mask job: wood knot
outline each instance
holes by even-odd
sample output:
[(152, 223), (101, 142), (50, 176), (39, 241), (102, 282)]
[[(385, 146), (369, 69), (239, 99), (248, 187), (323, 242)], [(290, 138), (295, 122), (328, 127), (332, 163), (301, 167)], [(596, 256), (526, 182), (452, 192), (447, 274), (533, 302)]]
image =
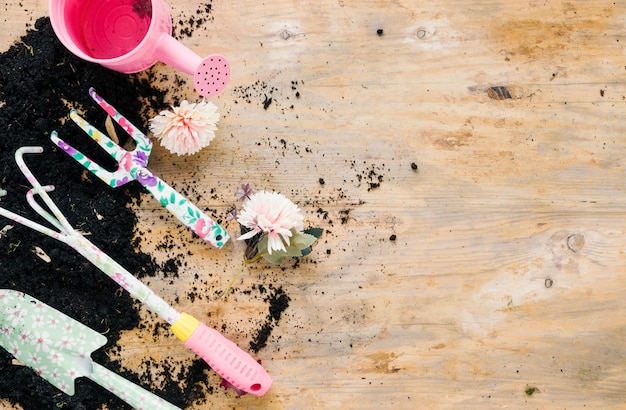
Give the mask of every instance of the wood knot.
[(573, 234), (568, 236), (567, 241), (567, 245), (570, 250), (574, 252), (578, 252), (579, 251), (584, 247), (585, 243), (585, 239), (583, 235), (579, 234)]
[(497, 100), (499, 100), (512, 99), (513, 97), (508, 87), (504, 86), (494, 86), (487, 89), (487, 95), (491, 98)]
[(280, 34), (281, 39), (285, 40), (285, 41), (295, 36), (294, 33), (291, 32), (285, 29), (281, 31)]

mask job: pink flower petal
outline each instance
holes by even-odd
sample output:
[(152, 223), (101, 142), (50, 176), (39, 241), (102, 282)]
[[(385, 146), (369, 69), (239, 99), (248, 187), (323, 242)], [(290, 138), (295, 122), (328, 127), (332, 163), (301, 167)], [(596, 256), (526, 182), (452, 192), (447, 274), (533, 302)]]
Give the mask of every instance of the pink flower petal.
[(251, 195), (249, 199), (244, 202), (243, 209), (239, 214), (237, 220), (240, 224), (251, 230), (237, 239), (247, 239), (260, 232), (268, 235), (268, 253), (279, 250), (286, 250), (285, 245), (290, 243), (291, 231), (301, 232), (304, 228), (302, 215), (299, 208), (282, 194), (273, 192), (260, 191)]
[(157, 116), (150, 120), (150, 129), (156, 138), (160, 140), (161, 144), (171, 152), (180, 155), (190, 155), (209, 145), (214, 138), (219, 118), (219, 114), (216, 105), (209, 101), (203, 101), (199, 103), (190, 103), (185, 100), (177, 107), (172, 107), (172, 111), (163, 111)]

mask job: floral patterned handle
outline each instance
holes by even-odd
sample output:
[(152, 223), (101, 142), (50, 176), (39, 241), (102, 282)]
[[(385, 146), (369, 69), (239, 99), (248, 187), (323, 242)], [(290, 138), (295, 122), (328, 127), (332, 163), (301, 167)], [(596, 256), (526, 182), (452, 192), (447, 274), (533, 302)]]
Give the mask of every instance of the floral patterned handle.
[(180, 313), (155, 294), (145, 285), (126, 270), (113, 259), (90, 242), (81, 235), (77, 234), (65, 240), (72, 247), (105, 273), (132, 295), (169, 323), (174, 334), (185, 343), (185, 346), (193, 351), (205, 360), (213, 370), (238, 389), (259, 396), (264, 395), (272, 384), (272, 380), (260, 363), (255, 360), (247, 353), (214, 329), (210, 328), (193, 317), (185, 313)]
[(210, 243), (216, 247), (221, 248), (229, 240), (229, 234), (218, 224), (212, 219), (159, 178), (154, 175), (154, 179), (147, 183), (142, 184), (148, 191), (160, 201), (161, 205), (167, 209), (183, 223), (201, 238)]
[(100, 365), (93, 362), (93, 371), (88, 377), (95, 382), (108, 390), (137, 410), (169, 410), (180, 409), (161, 398)]
[[(110, 172), (96, 164), (94, 161), (59, 138), (56, 132), (51, 133), (51, 139), (56, 145), (91, 172), (113, 188), (123, 185), (132, 180), (136, 180), (140, 183), (167, 209), (177, 218), (201, 238), (219, 249), (230, 239), (229, 234), (216, 222), (152, 172), (143, 166), (143, 156), (133, 155), (128, 152), (120, 158), (120, 169), (114, 172)], [(99, 142), (103, 138), (97, 130), (89, 133), (94, 139), (98, 138)], [(82, 123), (77, 121), (82, 128)]]
[(148, 308), (170, 324), (175, 323), (181, 314), (149, 288), (108, 255), (93, 244), (80, 234), (76, 233), (70, 236), (63, 237), (62, 240), (83, 256), (135, 298), (145, 304)]
[(132, 151), (127, 151), (114, 142), (107, 136), (78, 115), (74, 109), (70, 113), (70, 118), (119, 163), (118, 169), (113, 172), (108, 171), (100, 166), (91, 159), (59, 138), (56, 132), (51, 133), (51, 140), (60, 148), (91, 172), (109, 185), (114, 188), (121, 186), (133, 180), (138, 181), (165, 207), (196, 234), (217, 248), (221, 248), (229, 239), (228, 233), (212, 219), (150, 171), (147, 166), (152, 144), (148, 137), (96, 93), (92, 87), (90, 94), (94, 101), (116, 121), (133, 139), (136, 143), (136, 148)]

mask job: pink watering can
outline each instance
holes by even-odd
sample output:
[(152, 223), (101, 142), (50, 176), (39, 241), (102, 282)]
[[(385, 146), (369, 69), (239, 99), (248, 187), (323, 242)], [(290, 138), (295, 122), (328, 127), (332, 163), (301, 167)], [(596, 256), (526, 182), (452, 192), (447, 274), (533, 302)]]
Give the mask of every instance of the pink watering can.
[(160, 61), (194, 77), (194, 88), (202, 97), (211, 97), (223, 91), (230, 77), (230, 65), (224, 56), (215, 54), (202, 58), (172, 37), (172, 21), (167, 4), (162, 0), (49, 0), (49, 13), (53, 30), (63, 45), (70, 51), (81, 59), (99, 64), (110, 69), (127, 74), (142, 71)]

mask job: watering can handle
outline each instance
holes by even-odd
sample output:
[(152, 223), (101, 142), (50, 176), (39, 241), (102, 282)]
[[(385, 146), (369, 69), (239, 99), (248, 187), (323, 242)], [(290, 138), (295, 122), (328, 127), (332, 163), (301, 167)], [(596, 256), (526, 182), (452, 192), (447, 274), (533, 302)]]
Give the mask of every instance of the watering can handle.
[(180, 318), (173, 325), (172, 330), (180, 339), (184, 341), (186, 346), (204, 359), (211, 368), (237, 389), (258, 396), (264, 395), (270, 388), (272, 380), (260, 363), (214, 329), (209, 327), (186, 313), (182, 313)]
[(180, 410), (180, 408), (173, 405), (159, 397), (102, 366), (96, 363), (92, 363), (93, 369), (92, 373), (87, 376), (92, 380), (106, 389), (134, 408), (139, 410), (143, 409), (148, 410)]

